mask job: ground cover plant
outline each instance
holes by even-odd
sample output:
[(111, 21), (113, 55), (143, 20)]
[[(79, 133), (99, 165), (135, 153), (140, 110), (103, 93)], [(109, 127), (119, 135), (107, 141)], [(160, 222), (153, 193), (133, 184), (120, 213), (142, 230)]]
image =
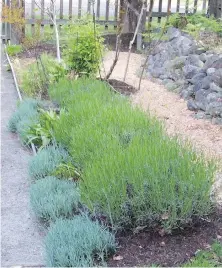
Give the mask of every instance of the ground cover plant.
[(22, 46), (20, 45), (7, 45), (6, 47), (6, 51), (9, 56), (14, 56), (21, 52), (22, 52)]
[(29, 165), (29, 176), (34, 180), (36, 180), (44, 178), (44, 177), (53, 175), (53, 173), (61, 163), (66, 163), (71, 161), (71, 158), (66, 150), (61, 146), (55, 143), (51, 145), (47, 146), (40, 151), (30, 160)]
[(67, 148), (74, 160), (81, 168), (81, 176), (80, 189), (83, 201), (90, 209), (92, 213), (103, 215), (106, 221), (114, 227), (120, 227), (132, 228), (140, 226), (152, 227), (161, 224), (168, 232), (174, 228), (181, 227), (191, 222), (194, 217), (207, 215), (212, 210), (212, 204), (210, 200), (210, 191), (214, 174), (215, 166), (212, 162), (205, 160), (202, 156), (198, 156), (190, 146), (182, 144), (175, 138), (169, 138), (165, 133), (162, 126), (155, 118), (149, 117), (137, 108), (132, 108), (127, 99), (112, 92), (106, 84), (98, 80), (86, 79), (81, 79), (73, 82), (61, 81), (49, 90), (51, 97), (63, 105), (66, 111), (60, 118), (55, 127), (55, 138)]
[(71, 220), (63, 220), (59, 219), (50, 229), (46, 237), (45, 245), (46, 245), (47, 262), (47, 266), (54, 267), (88, 267), (93, 266), (104, 265), (106, 260), (109, 255), (115, 253), (115, 239), (114, 235), (109, 232), (104, 226), (102, 226), (97, 222), (93, 222), (86, 216), (77, 216)]
[(47, 177), (37, 181), (31, 186), (30, 195), (31, 205), (34, 212), (37, 217), (45, 221), (54, 221), (61, 217), (69, 218), (73, 216), (77, 212), (80, 200), (80, 193), (78, 188), (76, 184), (70, 181), (65, 180), (61, 181), (55, 177)]
[(209, 248), (208, 250), (200, 250), (196, 253), (194, 258), (193, 258), (187, 263), (182, 266), (183, 267), (221, 267), (222, 265), (222, 245), (219, 241), (215, 241)]

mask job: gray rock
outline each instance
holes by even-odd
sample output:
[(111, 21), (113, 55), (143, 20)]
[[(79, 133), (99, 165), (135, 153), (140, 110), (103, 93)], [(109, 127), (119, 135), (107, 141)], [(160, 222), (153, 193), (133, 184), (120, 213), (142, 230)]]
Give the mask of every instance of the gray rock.
[(165, 84), (165, 87), (170, 91), (175, 91), (178, 87), (178, 85), (174, 82), (169, 82)]
[(217, 86), (213, 81), (210, 85), (210, 90), (214, 92), (221, 92), (222, 94), (222, 87)]
[(209, 89), (210, 87), (210, 85), (212, 81), (210, 76), (207, 76), (203, 78), (202, 81), (202, 88), (205, 89)]
[(220, 69), (219, 69), (211, 76), (211, 80), (217, 85), (220, 87), (222, 87), (222, 68)]
[(211, 92), (213, 93), (209, 93), (207, 96), (207, 100), (208, 104), (212, 102), (217, 102), (220, 98), (221, 96), (222, 98), (222, 95), (218, 94), (219, 93)]
[(183, 71), (186, 79), (192, 79), (198, 72), (199, 74), (200, 68), (192, 65), (191, 65), (187, 65), (183, 67)]
[(222, 58), (217, 57), (220, 58), (214, 62), (213, 63), (211, 66), (211, 68), (220, 69), (222, 68)]
[(165, 74), (162, 75), (161, 74), (159, 78), (163, 80), (168, 79), (168, 76)]
[(197, 55), (201, 55), (206, 52), (206, 49), (203, 47), (198, 48), (196, 49), (196, 53)]
[(207, 71), (207, 75), (209, 75), (209, 76), (213, 74), (214, 72), (215, 74), (216, 69), (214, 68), (208, 68)]
[(187, 57), (185, 56), (179, 56), (181, 57), (176, 57), (175, 59), (168, 61), (165, 62), (164, 67), (168, 69), (182, 69), (185, 65), (185, 64)]
[(221, 116), (222, 114), (222, 101), (215, 101), (217, 102), (212, 102), (207, 105), (206, 109), (206, 113), (212, 116), (213, 117)]
[(202, 80), (198, 80), (200, 81), (198, 82), (194, 85), (194, 89), (193, 87), (195, 93), (201, 89), (203, 89), (202, 84)]
[(161, 74), (162, 76), (164, 73), (164, 69), (162, 68), (155, 68), (151, 71), (150, 72), (154, 78), (159, 78)]
[(203, 72), (199, 73), (193, 76), (193, 78), (188, 81), (192, 83), (192, 84), (196, 84), (197, 83), (201, 80), (206, 77), (206, 73), (201, 73)]
[(206, 118), (205, 112), (203, 111), (199, 111), (193, 116), (197, 119), (202, 119)]
[(205, 63), (207, 59), (207, 55), (204, 53), (199, 56), (199, 57), (201, 61)]
[(212, 67), (213, 63), (218, 60), (218, 56), (216, 55), (211, 55), (209, 56), (208, 56), (206, 61), (204, 65), (204, 69), (206, 70)]
[(163, 85), (166, 85), (168, 83), (173, 83), (173, 80), (169, 79), (164, 79), (162, 82)]
[(187, 58), (185, 63), (188, 65), (191, 65), (202, 68), (204, 65), (204, 63), (200, 60), (198, 55), (189, 55)]
[(172, 27), (170, 27), (167, 32), (167, 36), (168, 36), (170, 41), (181, 36), (181, 31), (176, 28)]
[(200, 89), (200, 90), (196, 92), (195, 97), (196, 104), (198, 107), (200, 109), (204, 111), (206, 110), (206, 107), (208, 103), (207, 102), (207, 96), (209, 93), (209, 92), (203, 89)]
[(187, 100), (193, 97), (194, 96), (193, 85), (191, 87), (190, 85), (187, 89), (183, 89), (180, 93), (180, 97), (186, 100)]
[(193, 99), (189, 99), (191, 100), (188, 100), (187, 104), (187, 108), (192, 111), (197, 111), (198, 110), (198, 106), (196, 104)]
[(218, 125), (222, 125), (222, 118), (221, 117), (217, 117), (212, 119), (212, 124)]

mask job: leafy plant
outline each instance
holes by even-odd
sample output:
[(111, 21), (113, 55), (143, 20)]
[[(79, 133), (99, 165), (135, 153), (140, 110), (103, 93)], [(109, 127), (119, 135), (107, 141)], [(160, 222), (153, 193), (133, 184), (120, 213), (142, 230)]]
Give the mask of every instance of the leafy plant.
[[(161, 124), (154, 118), (148, 116), (137, 108), (133, 108), (125, 97), (113, 93), (105, 83), (97, 80), (83, 78), (68, 83), (63, 80), (49, 90), (51, 95), (63, 105), (67, 112), (61, 115), (54, 129), (55, 138), (69, 150), (74, 162), (79, 164), (81, 168), (81, 177), (80, 188), (83, 202), (95, 213), (102, 213), (115, 228), (121, 226), (132, 228), (145, 225), (151, 227), (160, 223), (167, 231), (184, 225), (191, 221), (194, 216), (203, 216), (209, 213), (213, 207), (210, 198), (210, 192), (215, 169), (214, 161), (206, 161), (202, 155), (198, 155), (188, 144), (184, 144), (175, 138), (168, 138)], [(60, 89), (64, 94), (60, 95)]]
[(32, 143), (40, 149), (38, 150), (40, 150), (48, 145), (52, 142), (53, 138), (53, 126), (56, 122), (58, 119), (58, 115), (53, 110), (45, 111), (41, 108), (39, 111), (39, 119), (35, 124), (31, 124), (29, 128), (26, 133), (27, 146), (28, 145)]
[(100, 63), (102, 56), (104, 48), (103, 47), (103, 38), (99, 34), (98, 26), (96, 24), (95, 28), (91, 21), (83, 20), (78, 20), (73, 22), (73, 24), (64, 26), (63, 29), (65, 37), (65, 42), (66, 46), (64, 50), (64, 55), (68, 66), (70, 70), (74, 72), (75, 75), (80, 76), (84, 75), (88, 76), (91, 75), (96, 74), (99, 69)]
[(80, 177), (80, 173), (78, 172), (76, 167), (70, 162), (66, 163), (60, 163), (57, 167), (53, 172), (52, 175), (57, 177), (59, 178), (72, 180), (77, 181)]
[(40, 151), (33, 157), (29, 163), (29, 173), (30, 177), (36, 180), (39, 179), (43, 178), (52, 174), (61, 163), (66, 163), (71, 161), (71, 159), (67, 151), (59, 145), (55, 144), (47, 146)]
[(93, 222), (86, 216), (77, 216), (71, 220), (63, 220), (59, 219), (50, 229), (46, 237), (45, 244), (46, 248), (47, 266), (58, 267), (85, 267), (98, 266), (98, 264), (104, 264), (105, 261), (108, 255), (114, 253), (116, 245), (114, 235), (109, 232), (104, 226), (100, 226), (98, 222)]
[(56, 61), (53, 57), (47, 54), (42, 54), (40, 59), (39, 59), (35, 62), (31, 64), (29, 64), (25, 70), (21, 71), (20, 75), (21, 83), (21, 87), (25, 95), (28, 96), (40, 98), (47, 98), (47, 90), (49, 85), (59, 80), (59, 78), (63, 77), (66, 75), (66, 71), (63, 66)]
[(45, 221), (54, 221), (59, 218), (68, 218), (73, 216), (77, 212), (80, 199), (80, 195), (79, 190), (76, 184), (72, 182), (68, 181), (62, 181), (54, 177), (48, 177), (39, 180), (31, 186), (30, 197), (31, 205), (33, 210), (38, 218), (40, 218)]
[(7, 52), (9, 56), (13, 56), (17, 55), (17, 54), (22, 52), (22, 46), (20, 45), (7, 45), (6, 49), (6, 53)]

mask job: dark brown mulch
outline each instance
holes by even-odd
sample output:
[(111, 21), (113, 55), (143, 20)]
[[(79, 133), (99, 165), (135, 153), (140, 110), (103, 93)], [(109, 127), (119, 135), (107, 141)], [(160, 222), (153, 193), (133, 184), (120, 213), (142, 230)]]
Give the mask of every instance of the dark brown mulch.
[[(206, 249), (218, 236), (222, 236), (222, 218), (220, 214), (220, 217), (210, 222), (203, 221), (192, 228), (186, 229), (179, 233), (170, 235), (162, 236), (157, 232), (144, 232), (134, 235), (133, 234), (124, 236), (125, 235), (119, 236), (118, 240), (119, 244), (119, 248), (115, 256), (107, 262), (109, 267), (129, 267), (158, 265), (166, 267), (173, 267), (178, 266), (192, 258), (199, 249)], [(114, 260), (116, 256), (119, 260)]]
[(129, 95), (134, 93), (138, 90), (136, 88), (130, 85), (129, 85), (126, 83), (125, 82), (114, 79), (109, 79), (108, 81), (109, 83), (115, 90), (124, 95)]
[(18, 55), (19, 58), (36, 58), (34, 57), (39, 56), (44, 53), (53, 55), (54, 57), (56, 54), (56, 49), (55, 45), (46, 43), (43, 43), (28, 49), (26, 49), (20, 53)]

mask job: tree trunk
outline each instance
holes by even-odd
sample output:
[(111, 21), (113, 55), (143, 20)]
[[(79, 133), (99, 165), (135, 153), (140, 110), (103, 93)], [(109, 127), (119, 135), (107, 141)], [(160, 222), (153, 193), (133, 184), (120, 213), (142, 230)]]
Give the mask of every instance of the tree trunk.
[[(135, 32), (138, 20), (138, 16), (140, 12), (142, 4), (142, 1), (140, 0), (127, 0), (129, 1), (120, 0), (120, 20), (122, 24), (123, 24), (125, 16), (126, 15), (127, 15), (126, 21), (124, 25), (123, 33), (133, 33)], [(128, 1), (129, 5), (128, 13), (126, 14), (127, 4)], [(136, 14), (134, 10), (138, 11), (137, 12), (137, 14)]]
[(221, 18), (221, 9), (222, 7), (221, 0), (209, 0), (209, 13), (210, 17), (212, 15), (216, 18)]

